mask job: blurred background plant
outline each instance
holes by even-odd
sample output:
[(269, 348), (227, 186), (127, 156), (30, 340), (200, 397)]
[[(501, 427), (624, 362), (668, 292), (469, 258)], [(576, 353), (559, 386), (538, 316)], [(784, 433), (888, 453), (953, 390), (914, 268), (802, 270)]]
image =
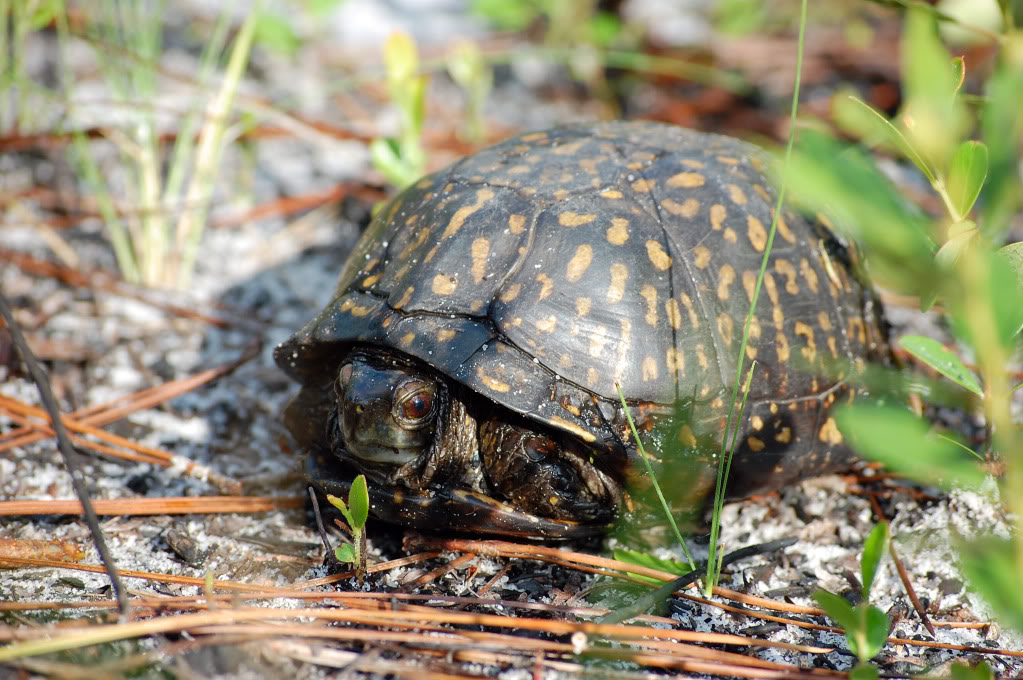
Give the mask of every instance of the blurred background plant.
[(964, 97), (961, 89), (968, 70), (962, 58), (950, 55), (939, 38), (938, 23), (951, 20), (938, 9), (915, 5), (907, 11), (901, 58), (905, 95), (900, 112), (892, 119), (846, 92), (833, 98), (833, 118), (841, 128), (867, 145), (912, 162), (937, 194), (946, 214), (934, 219), (910, 205), (879, 170), (871, 156), (820, 131), (821, 124), (804, 122), (791, 163), (785, 171), (795, 201), (809, 211), (824, 214), (837, 229), (863, 247), (866, 265), (876, 282), (893, 291), (917, 298), (922, 309), (935, 308), (946, 318), (959, 341), (976, 357), (977, 377), (953, 352), (925, 339), (905, 337), (900, 346), (955, 383), (962, 392), (976, 394), (991, 436), (980, 458), (1005, 465), (1000, 486), (985, 485), (985, 473), (957, 440), (939, 434), (931, 423), (890, 398), (845, 406), (837, 413), (838, 424), (857, 450), (894, 470), (927, 483), (985, 490), (1005, 503), (1016, 516), (1017, 532), (1010, 538), (981, 537), (963, 540), (959, 553), (962, 566), (972, 582), (1011, 626), (1023, 631), (1023, 484), (1023, 430), (1012, 416), (1014, 386), (1011, 367), (1018, 359), (1023, 313), (1019, 243), (1004, 244), (1020, 205), (1021, 181), (1018, 149), (1023, 120), (1023, 38), (1015, 23), (1019, 3), (1004, 0), (997, 5), (1001, 33), (958, 23), (959, 28), (998, 46), (997, 60), (978, 97)]

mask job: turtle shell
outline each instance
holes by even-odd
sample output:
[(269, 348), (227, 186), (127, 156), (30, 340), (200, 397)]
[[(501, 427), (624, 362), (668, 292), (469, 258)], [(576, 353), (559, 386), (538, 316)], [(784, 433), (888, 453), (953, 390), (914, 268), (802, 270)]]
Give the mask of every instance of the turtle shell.
[[(757, 148), (735, 139), (654, 123), (620, 122), (569, 126), (520, 135), (468, 157), (415, 183), (379, 211), (345, 264), (333, 298), (323, 311), (275, 352), (278, 364), (306, 386), (332, 381), (348, 347), (359, 342), (408, 354), (498, 405), (581, 440), (597, 451), (620, 452), (628, 437), (615, 385), (638, 412), (662, 412), (682, 398), (699, 403), (698, 424), (713, 432), (723, 431), (745, 320), (768, 237), (776, 195), (765, 175), (765, 157)], [(745, 354), (758, 362), (745, 410), (739, 452), (758, 464), (739, 462), (732, 469), (750, 480), (738, 492), (754, 492), (833, 467), (850, 456), (827, 408), (849, 390), (842, 376), (822, 378), (827, 362), (856, 363), (882, 351), (884, 340), (871, 296), (849, 272), (844, 252), (823, 226), (787, 211), (779, 222)]]

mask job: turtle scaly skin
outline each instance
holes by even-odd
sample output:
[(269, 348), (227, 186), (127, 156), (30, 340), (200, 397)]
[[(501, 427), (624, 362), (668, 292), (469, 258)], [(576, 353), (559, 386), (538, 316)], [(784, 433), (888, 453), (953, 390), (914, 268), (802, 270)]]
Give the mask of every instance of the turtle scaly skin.
[[(760, 150), (734, 139), (653, 123), (623, 122), (568, 126), (514, 137), (420, 180), (379, 211), (345, 264), (334, 297), (321, 313), (275, 351), (276, 361), (304, 387), (285, 415), (290, 429), (314, 456), (310, 476), (319, 486), (338, 491), (357, 469), (371, 480), (374, 514), (391, 521), (427, 528), (559, 538), (600, 531), (627, 500), (637, 454), (615, 388), (620, 386), (638, 426), (664, 460), (675, 447), (717, 448), (724, 426), (746, 316), (766, 242), (775, 200)], [(849, 466), (852, 456), (828, 411), (834, 403), (854, 397), (845, 377), (868, 359), (885, 357), (887, 349), (879, 307), (851, 271), (847, 252), (823, 226), (787, 211), (780, 221), (745, 355), (759, 362), (742, 419), (729, 493), (733, 498), (771, 490), (801, 478)], [(689, 404), (685, 422), (670, 421), (678, 403)]]

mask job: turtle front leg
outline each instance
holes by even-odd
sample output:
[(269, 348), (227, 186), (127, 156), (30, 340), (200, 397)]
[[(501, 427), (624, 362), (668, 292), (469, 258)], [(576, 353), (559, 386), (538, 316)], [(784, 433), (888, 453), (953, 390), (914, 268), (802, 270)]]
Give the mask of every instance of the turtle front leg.
[(528, 428), (496, 419), (481, 424), (479, 432), (480, 453), (486, 479), (496, 497), (501, 497), (520, 510), (543, 517), (587, 523), (600, 523), (613, 521), (622, 496), (621, 488), (612, 478), (589, 462), (585, 451), (575, 452), (552, 438)]

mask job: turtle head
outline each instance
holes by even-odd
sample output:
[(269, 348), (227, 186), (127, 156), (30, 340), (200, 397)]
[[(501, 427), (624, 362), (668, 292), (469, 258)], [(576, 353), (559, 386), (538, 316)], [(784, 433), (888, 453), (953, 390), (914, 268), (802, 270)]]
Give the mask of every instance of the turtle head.
[(356, 353), (349, 356), (340, 367), (335, 384), (338, 426), (347, 452), (362, 462), (382, 464), (401, 465), (414, 460), (433, 444), (439, 418), (441, 397), (436, 379), (411, 366), (375, 359), (367, 355)]

